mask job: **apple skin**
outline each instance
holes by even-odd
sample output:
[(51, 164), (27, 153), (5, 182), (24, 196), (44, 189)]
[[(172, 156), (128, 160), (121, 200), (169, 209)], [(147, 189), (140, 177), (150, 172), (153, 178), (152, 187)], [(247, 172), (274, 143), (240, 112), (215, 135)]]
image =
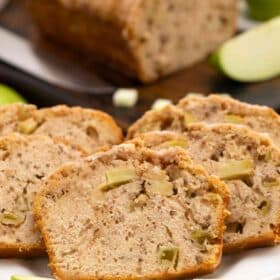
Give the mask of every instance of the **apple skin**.
[(26, 100), (17, 92), (13, 89), (5, 85), (1, 84), (0, 85), (0, 105), (4, 105), (14, 103), (26, 103)]
[(241, 82), (262, 82), (280, 75), (280, 16), (274, 18), (271, 20), (264, 23), (253, 29), (239, 35), (227, 41), (213, 54), (211, 56), (209, 61), (211, 65), (231, 79)]
[(262, 21), (268, 20), (279, 15), (280, 15), (280, 1), (278, 0), (247, 0), (249, 8), (249, 14), (252, 18), (257, 20)]

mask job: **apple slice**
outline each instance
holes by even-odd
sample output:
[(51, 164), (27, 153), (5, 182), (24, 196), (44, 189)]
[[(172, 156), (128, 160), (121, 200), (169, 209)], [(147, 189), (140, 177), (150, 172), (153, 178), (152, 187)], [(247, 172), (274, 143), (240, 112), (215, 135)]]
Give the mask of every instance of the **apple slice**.
[(214, 53), (210, 59), (211, 63), (229, 77), (235, 80), (243, 82), (250, 82), (263, 81), (278, 76), (280, 73), (280, 16), (263, 24), (258, 27), (236, 37), (223, 44), (218, 51)]
[(36, 277), (30, 276), (17, 276), (15, 275), (11, 277), (11, 280), (53, 280), (55, 279), (47, 278)]
[(263, 21), (266, 20), (270, 19), (276, 16), (280, 15), (280, 1), (278, 0), (247, 0), (247, 1), (249, 8), (249, 12), (250, 16), (254, 19)]
[(26, 103), (26, 100), (19, 94), (14, 90), (6, 85), (0, 84), (0, 105), (3, 105), (7, 104), (20, 102), (21, 103)]

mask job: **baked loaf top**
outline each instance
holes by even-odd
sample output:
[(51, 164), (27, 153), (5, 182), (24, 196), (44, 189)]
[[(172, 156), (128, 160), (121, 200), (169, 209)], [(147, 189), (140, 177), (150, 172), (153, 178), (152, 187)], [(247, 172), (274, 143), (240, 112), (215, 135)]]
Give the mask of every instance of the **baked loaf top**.
[(232, 36), (235, 32), (238, 12), (237, 5), (237, 0), (210, 0), (206, 1), (194, 0), (168, 0), (164, 1), (154, 0), (81, 0), (77, 1), (67, 0), (43, 0), (37, 1), (29, 0), (31, 11), (34, 18), (40, 29), (50, 37), (102, 61), (102, 62), (115, 67), (129, 75), (139, 78), (142, 82), (149, 82), (203, 59), (212, 51), (216, 49), (221, 43)]
[(269, 135), (276, 145), (280, 146), (280, 116), (275, 111), (268, 107), (248, 104), (249, 103), (244, 103), (227, 96), (215, 95), (211, 95), (207, 97), (191, 96), (183, 99), (178, 103), (178, 108), (182, 109), (185, 113), (189, 114), (189, 118), (193, 118), (194, 121), (201, 121), (209, 123), (232, 123), (245, 125), (258, 132), (270, 134)]
[(12, 134), (0, 138), (0, 208), (0, 257), (30, 256), (39, 255), (45, 252), (40, 235), (35, 226), (32, 211), (34, 196), (41, 188), (43, 178), (63, 163), (73, 160), (79, 159), (84, 153), (74, 149), (69, 145), (63, 142), (51, 138), (47, 136), (37, 135), (25, 136), (18, 134)]
[(42, 109), (37, 109), (35, 105), (12, 104), (13, 105), (1, 106), (0, 109), (0, 135), (5, 135), (12, 132), (16, 132), (27, 135), (34, 134), (42, 134), (62, 138), (78, 149), (83, 149), (87, 154), (91, 154), (103, 146), (117, 144), (121, 142), (122, 138), (122, 134), (121, 130), (110, 116), (103, 112), (89, 109), (84, 109), (80, 107), (68, 107), (63, 105)]
[(42, 233), (50, 258), (50, 266), (57, 278), (63, 280), (70, 279), (167, 279), (174, 277), (201, 274), (213, 271), (220, 261), (222, 246), (223, 222), (225, 214), (225, 204), (228, 200), (228, 195), (224, 184), (215, 178), (208, 176), (202, 167), (194, 166), (184, 150), (175, 148), (166, 152), (155, 152), (149, 149), (137, 148), (130, 143), (113, 147), (110, 151), (97, 154), (78, 163), (66, 164), (54, 173), (45, 181), (43, 189), (35, 200), (35, 214), (37, 223)]
[(255, 247), (274, 244), (279, 239), (280, 217), (280, 150), (272, 143), (270, 139), (255, 132), (244, 126), (228, 124), (218, 124), (212, 125), (194, 124), (189, 126), (187, 131), (183, 134), (178, 134), (170, 132), (149, 132), (130, 141), (140, 146), (144, 146), (158, 150), (170, 149), (170, 147), (179, 146), (186, 149), (195, 163), (200, 164), (211, 174), (217, 176), (225, 182), (229, 188), (231, 196), (229, 207), (231, 214), (226, 220), (227, 227), (224, 238), (224, 248), (226, 252), (229, 252), (246, 248)]

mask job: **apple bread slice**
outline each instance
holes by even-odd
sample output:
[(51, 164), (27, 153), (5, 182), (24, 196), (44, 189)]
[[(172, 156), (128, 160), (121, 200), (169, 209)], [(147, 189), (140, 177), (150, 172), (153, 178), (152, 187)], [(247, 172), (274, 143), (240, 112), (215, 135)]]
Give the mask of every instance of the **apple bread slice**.
[(265, 106), (254, 105), (242, 102), (239, 101), (228, 96), (216, 95), (211, 95), (207, 97), (192, 96), (184, 98), (180, 101), (177, 107), (183, 110), (185, 115), (186, 114), (190, 116), (197, 121), (209, 123), (230, 123), (248, 126), (249, 127), (254, 130), (261, 133), (266, 133), (269, 135), (276, 145), (280, 146), (280, 116), (273, 110)]
[(0, 138), (0, 257), (24, 257), (35, 256), (45, 254), (45, 249), (42, 240), (34, 222), (32, 210), (34, 198), (36, 194), (42, 187), (42, 180), (51, 172), (65, 162), (79, 159), (84, 153), (74, 149), (65, 142), (45, 136), (39, 135), (24, 136), (19, 134), (11, 134)]
[(152, 132), (144, 134), (130, 141), (140, 146), (143, 146), (157, 150), (167, 150), (176, 146), (187, 150), (195, 163), (200, 164), (211, 174), (217, 176), (226, 183), (229, 188), (231, 196), (229, 207), (231, 214), (226, 220), (227, 227), (224, 238), (224, 252), (231, 252), (243, 249), (268, 245), (273, 245), (279, 241), (280, 225), (280, 150), (272, 143), (270, 139), (244, 126), (240, 126), (231, 124), (216, 124), (210, 125), (194, 124), (189, 126), (186, 132), (182, 134), (170, 132)]
[(203, 168), (193, 165), (185, 150), (175, 148), (169, 151), (157, 152), (144, 148), (137, 148), (132, 144), (122, 144), (106, 152), (100, 153), (76, 163), (68, 163), (49, 176), (42, 191), (37, 196), (34, 209), (37, 223), (42, 233), (50, 258), (50, 266), (57, 278), (61, 280), (72, 279), (165, 279), (203, 274), (213, 271), (220, 262), (222, 247), (222, 238), (224, 229), (225, 205), (229, 197), (224, 184), (216, 178), (207, 175)]
[(66, 140), (72, 145), (80, 149), (82, 149), (88, 154), (92, 154), (97, 150), (104, 146), (110, 146), (114, 144), (119, 144), (122, 140), (122, 132), (113, 119), (107, 114), (100, 111), (78, 107), (70, 107), (62, 105), (41, 109), (37, 109), (35, 105), (13, 104), (0, 107), (0, 135), (6, 135), (12, 132), (17, 132), (25, 135), (38, 134), (42, 134), (54, 137), (59, 137)]

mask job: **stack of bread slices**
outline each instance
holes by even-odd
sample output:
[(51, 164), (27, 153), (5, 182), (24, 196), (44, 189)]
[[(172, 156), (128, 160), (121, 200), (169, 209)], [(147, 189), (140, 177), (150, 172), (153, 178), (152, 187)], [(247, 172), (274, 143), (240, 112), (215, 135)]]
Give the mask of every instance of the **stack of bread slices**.
[(56, 279), (101, 279), (105, 280), (120, 279), (174, 279), (201, 275), (213, 272), (219, 265), (223, 254), (251, 248), (276, 245), (280, 238), (280, 116), (269, 108), (246, 104), (222, 95), (212, 95), (208, 97), (191, 95), (181, 100), (177, 106), (168, 106), (159, 111), (150, 111), (129, 128), (126, 141), (122, 143), (122, 132), (108, 115), (93, 110), (61, 106), (40, 110), (30, 105), (12, 105), (0, 108), (0, 133), (1, 177), (0, 256), (36, 256), (48, 253), (51, 268)]

